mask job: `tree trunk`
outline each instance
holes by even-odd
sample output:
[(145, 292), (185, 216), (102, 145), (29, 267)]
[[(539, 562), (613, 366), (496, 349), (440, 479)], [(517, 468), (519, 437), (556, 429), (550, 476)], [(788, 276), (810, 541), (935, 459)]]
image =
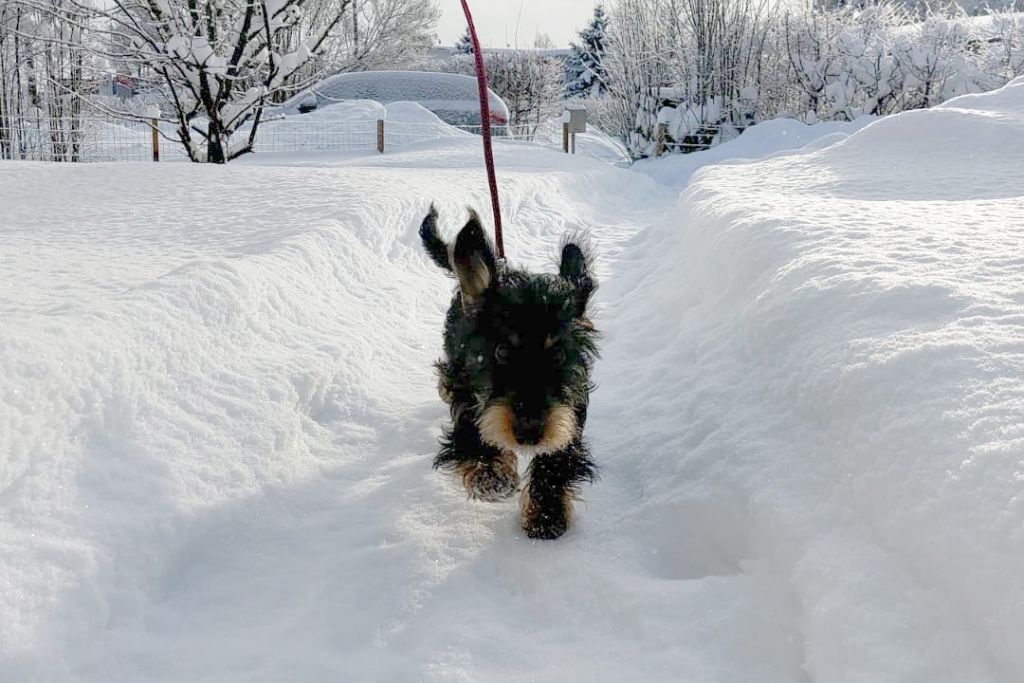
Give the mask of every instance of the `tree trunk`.
[(222, 127), (218, 121), (211, 120), (208, 127), (207, 150), (207, 162), (223, 164), (227, 162), (226, 153), (227, 140)]

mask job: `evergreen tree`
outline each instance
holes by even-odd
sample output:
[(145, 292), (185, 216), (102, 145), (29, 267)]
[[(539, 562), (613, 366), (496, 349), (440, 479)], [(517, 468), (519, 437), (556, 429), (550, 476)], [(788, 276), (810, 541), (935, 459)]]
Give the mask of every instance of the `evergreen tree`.
[(578, 33), (581, 42), (571, 42), (571, 53), (568, 60), (567, 69), (568, 74), (567, 93), (568, 97), (600, 94), (606, 92), (605, 79), (605, 72), (602, 62), (605, 50), (605, 37), (608, 19), (603, 6), (598, 4), (594, 10), (594, 14), (589, 25)]
[(464, 33), (458, 40), (455, 45), (456, 52), (460, 54), (472, 54), (473, 52), (472, 43), (468, 26)]

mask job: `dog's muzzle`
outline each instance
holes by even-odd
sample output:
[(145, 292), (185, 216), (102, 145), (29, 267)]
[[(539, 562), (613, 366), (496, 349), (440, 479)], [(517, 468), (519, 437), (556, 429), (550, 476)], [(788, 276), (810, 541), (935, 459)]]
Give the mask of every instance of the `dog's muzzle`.
[(512, 429), (514, 437), (517, 443), (532, 446), (538, 444), (543, 438), (546, 426), (546, 419), (542, 416), (532, 417), (518, 416), (514, 416)]
[(559, 403), (546, 410), (540, 416), (527, 416), (517, 415), (506, 403), (494, 403), (485, 408), (478, 421), (478, 425), (482, 439), (486, 442), (499, 448), (534, 455), (553, 453), (566, 447), (576, 435), (577, 427), (575, 413), (569, 406)]

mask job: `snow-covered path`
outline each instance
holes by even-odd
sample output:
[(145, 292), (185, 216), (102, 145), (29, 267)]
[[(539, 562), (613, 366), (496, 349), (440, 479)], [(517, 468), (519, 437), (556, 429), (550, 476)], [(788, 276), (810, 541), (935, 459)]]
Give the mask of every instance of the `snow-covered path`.
[(547, 264), (565, 230), (589, 228), (600, 248), (599, 322), (605, 333), (589, 432), (602, 472), (569, 534), (556, 543), (532, 543), (518, 534), (514, 504), (469, 503), (454, 483), (428, 469), (443, 412), (429, 364), (437, 356), (450, 283), (421, 254), (415, 231), (429, 201), (438, 201), (445, 230), (454, 232), (467, 204), (486, 207), (475, 140), (454, 140), (386, 155), (228, 167), (0, 165), (0, 679), (6, 681), (835, 681), (1024, 681), (1024, 380), (1024, 142), (1024, 83), (1000, 92), (878, 122), (837, 145), (698, 173), (685, 193), (647, 175), (523, 147), (502, 148), (498, 156), (511, 258), (536, 266)]

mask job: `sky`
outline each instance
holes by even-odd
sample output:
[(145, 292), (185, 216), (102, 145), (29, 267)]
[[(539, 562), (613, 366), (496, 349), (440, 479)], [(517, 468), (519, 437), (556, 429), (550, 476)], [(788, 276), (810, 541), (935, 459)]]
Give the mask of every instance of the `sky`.
[[(557, 47), (567, 47), (570, 40), (574, 40), (578, 31), (586, 26), (592, 16), (595, 0), (468, 0), (480, 41), (486, 47), (501, 47), (510, 46), (531, 47), (537, 33), (547, 34)], [(438, 28), (438, 37), (443, 45), (452, 45), (465, 30), (466, 23), (462, 12), (460, 0), (437, 0), (442, 13)]]

